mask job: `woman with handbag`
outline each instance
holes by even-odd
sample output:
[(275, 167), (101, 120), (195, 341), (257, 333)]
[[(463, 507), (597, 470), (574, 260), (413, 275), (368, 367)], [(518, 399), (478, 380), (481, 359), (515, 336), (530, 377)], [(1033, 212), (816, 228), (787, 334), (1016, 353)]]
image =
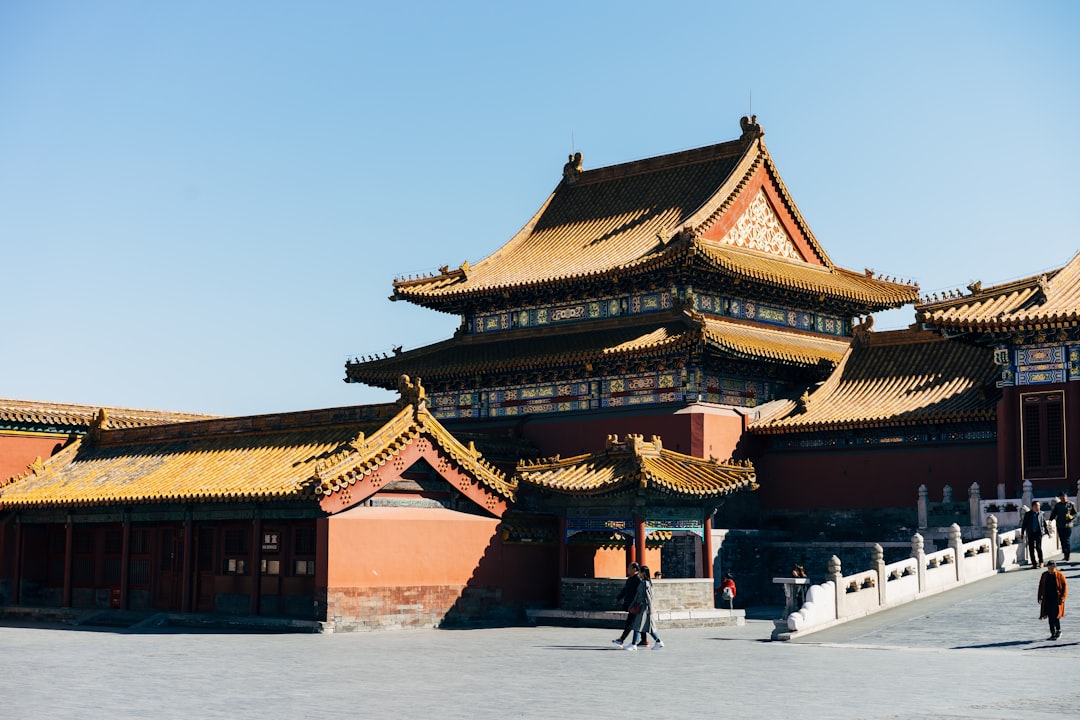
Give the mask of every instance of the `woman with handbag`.
[(663, 648), (664, 644), (657, 633), (653, 609), (654, 611), (652, 580), (649, 566), (642, 565), (639, 569), (640, 583), (629, 612), (634, 612), (636, 605), (638, 609), (633, 624), (633, 639), (631, 643), (623, 646), (623, 650), (636, 651), (639, 640), (645, 634), (651, 635), (654, 641), (652, 649), (657, 650)]

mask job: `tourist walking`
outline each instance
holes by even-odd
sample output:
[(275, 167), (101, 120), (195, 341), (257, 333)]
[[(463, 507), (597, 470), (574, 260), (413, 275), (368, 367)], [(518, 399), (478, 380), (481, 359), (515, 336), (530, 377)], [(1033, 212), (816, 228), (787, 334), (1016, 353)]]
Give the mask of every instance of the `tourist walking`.
[(737, 591), (735, 582), (730, 572), (726, 572), (723, 576), (720, 586), (717, 588), (716, 593), (719, 597), (720, 602), (716, 603), (717, 607), (723, 607), (723, 602), (726, 602), (729, 610), (733, 608), (733, 602)]
[(1055, 522), (1057, 533), (1060, 543), (1064, 562), (1069, 562), (1071, 553), (1071, 532), (1077, 512), (1076, 506), (1069, 501), (1067, 493), (1063, 490), (1058, 497), (1058, 501), (1054, 506), (1050, 515), (1050, 520)]
[(1042, 549), (1043, 524), (1039, 501), (1033, 501), (1031, 509), (1023, 516), (1020, 529), (1022, 538), (1026, 538), (1029, 560), (1033, 568), (1042, 567), (1044, 559)]
[(627, 570), (627, 577), (622, 588), (615, 599), (622, 604), (623, 609), (627, 612), (623, 629), (618, 639), (612, 640), (614, 644), (622, 646), (626, 638), (630, 634), (637, 612), (631, 611), (640, 581), (639, 566), (637, 562), (631, 562)]
[(665, 646), (657, 633), (654, 612), (654, 608), (652, 578), (648, 566), (642, 565), (639, 569), (640, 580), (632, 606), (636, 605), (640, 607), (632, 626), (633, 630), (633, 642), (622, 646), (624, 650), (636, 651), (639, 639), (644, 639), (647, 634), (654, 639), (653, 650), (659, 650)]
[(1065, 576), (1058, 570), (1055, 561), (1048, 561), (1046, 570), (1040, 578), (1038, 593), (1038, 601), (1040, 605), (1040, 619), (1048, 619), (1050, 632), (1049, 640), (1057, 640), (1061, 633), (1060, 618), (1064, 616), (1067, 593), (1067, 582)]

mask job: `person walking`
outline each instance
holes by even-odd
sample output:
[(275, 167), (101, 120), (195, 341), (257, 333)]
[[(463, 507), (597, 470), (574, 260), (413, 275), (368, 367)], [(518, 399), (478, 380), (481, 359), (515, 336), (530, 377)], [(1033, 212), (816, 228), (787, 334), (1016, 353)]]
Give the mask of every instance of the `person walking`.
[(1061, 631), (1060, 618), (1064, 616), (1067, 593), (1067, 582), (1064, 575), (1058, 570), (1055, 561), (1048, 561), (1045, 573), (1041, 576), (1038, 591), (1038, 601), (1040, 605), (1040, 619), (1048, 619), (1050, 632), (1049, 640), (1056, 640), (1060, 637)]
[(1054, 506), (1050, 515), (1050, 520), (1055, 522), (1057, 533), (1060, 543), (1064, 562), (1069, 562), (1071, 553), (1071, 532), (1077, 512), (1076, 506), (1069, 501), (1067, 492), (1063, 491), (1058, 495), (1058, 501)]
[[(1039, 501), (1033, 501), (1031, 509), (1023, 516), (1020, 529), (1022, 538), (1026, 538), (1029, 560), (1033, 568), (1042, 567), (1044, 559), (1042, 549), (1043, 524)], [(1039, 560), (1036, 562), (1036, 555)]]
[(723, 602), (726, 602), (729, 610), (733, 608), (733, 601), (737, 593), (735, 582), (730, 572), (726, 572), (723, 576), (720, 586), (717, 588), (716, 593), (720, 602), (716, 603), (717, 607), (723, 607)]
[(630, 634), (637, 612), (631, 611), (640, 581), (639, 566), (637, 562), (631, 562), (628, 567), (626, 580), (615, 600), (622, 603), (623, 610), (627, 612), (623, 630), (618, 639), (611, 642), (622, 647), (626, 637)]
[(641, 607), (633, 622), (633, 642), (622, 646), (624, 650), (636, 651), (639, 639), (644, 639), (646, 635), (650, 635), (654, 641), (652, 649), (657, 650), (663, 648), (664, 644), (657, 633), (654, 612), (654, 606), (652, 580), (648, 566), (642, 565), (639, 569), (640, 580), (633, 603)]

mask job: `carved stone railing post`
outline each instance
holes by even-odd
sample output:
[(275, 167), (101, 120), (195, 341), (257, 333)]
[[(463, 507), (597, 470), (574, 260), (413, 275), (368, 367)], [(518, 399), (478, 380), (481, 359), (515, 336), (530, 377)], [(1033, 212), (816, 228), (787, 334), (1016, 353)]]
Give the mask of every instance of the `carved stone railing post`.
[(953, 501), (953, 494), (952, 490), (951, 485), (945, 485), (943, 488), (943, 504), (950, 505)]
[(953, 523), (949, 528), (949, 546), (953, 549), (956, 580), (959, 582), (963, 582), (965, 574), (963, 568), (964, 562), (962, 546), (963, 542), (961, 528), (957, 523)]
[(836, 617), (839, 618), (843, 617), (844, 608), (843, 605), (846, 589), (842, 585), (842, 568), (840, 559), (834, 555), (830, 558), (827, 568), (828, 580), (834, 583), (835, 597)]
[(924, 528), (928, 527), (928, 487), (924, 484), (919, 486), (918, 491), (918, 524), (919, 528)]
[(985, 535), (990, 541), (994, 570), (1003, 571), (1002, 565), (999, 561), (998, 552), (998, 521), (995, 515), (991, 515), (987, 516)]
[(970, 525), (974, 527), (981, 527), (981, 522), (980, 512), (981, 492), (978, 483), (972, 483), (969, 489), (969, 503)]
[(911, 537), (912, 550), (911, 551), (911, 557), (916, 559), (917, 565), (918, 589), (919, 593), (925, 592), (926, 586), (926, 562), (924, 550), (924, 537), (917, 533)]
[(880, 545), (875, 543), (871, 550), (871, 562), (877, 574), (877, 580), (876, 580), (878, 591), (879, 606), (884, 607), (886, 603), (886, 580), (885, 565), (883, 549)]
[(1022, 499), (1022, 504), (1030, 510), (1033, 500), (1033, 487), (1030, 480), (1025, 480), (1023, 484)]

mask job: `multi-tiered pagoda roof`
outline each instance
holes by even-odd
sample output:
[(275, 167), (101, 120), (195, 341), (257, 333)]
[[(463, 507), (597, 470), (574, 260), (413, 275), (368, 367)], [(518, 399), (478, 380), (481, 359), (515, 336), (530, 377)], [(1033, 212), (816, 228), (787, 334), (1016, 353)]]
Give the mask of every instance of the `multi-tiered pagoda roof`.
[[(850, 341), (852, 318), (917, 301), (918, 286), (836, 266), (813, 234), (777, 172), (756, 119), (744, 118), (742, 136), (727, 143), (586, 171), (579, 153), (570, 158), (559, 184), (528, 223), (504, 246), (476, 264), (442, 268), (438, 275), (394, 281), (394, 298), (463, 317), (462, 328), (451, 340), (389, 356), (347, 363), (346, 381), (391, 388), (402, 373), (422, 377), (440, 403), (450, 402), (442, 393), (524, 387), (528, 385), (690, 371), (690, 377), (656, 376), (655, 388), (682, 388), (677, 393), (657, 393), (649, 402), (698, 397), (724, 403), (735, 397), (770, 400), (785, 382), (823, 379), (842, 357)], [(581, 399), (591, 392), (584, 384), (546, 395)], [(588, 405), (571, 403), (559, 409), (581, 409)]]

